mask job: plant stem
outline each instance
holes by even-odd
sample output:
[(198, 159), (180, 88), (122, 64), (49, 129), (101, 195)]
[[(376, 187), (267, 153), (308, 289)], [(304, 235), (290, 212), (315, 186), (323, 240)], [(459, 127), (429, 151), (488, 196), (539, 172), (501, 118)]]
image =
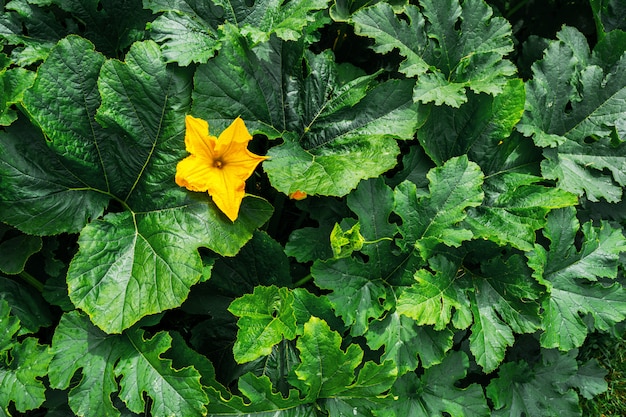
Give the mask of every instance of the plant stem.
[(26, 271), (19, 272), (19, 276), (36, 289), (40, 292), (43, 292), (43, 289), (44, 285), (34, 277)]
[(312, 280), (312, 276), (309, 272), (309, 274), (299, 280), (295, 283), (293, 285), (294, 288), (296, 288), (300, 287), (305, 284), (311, 280)]

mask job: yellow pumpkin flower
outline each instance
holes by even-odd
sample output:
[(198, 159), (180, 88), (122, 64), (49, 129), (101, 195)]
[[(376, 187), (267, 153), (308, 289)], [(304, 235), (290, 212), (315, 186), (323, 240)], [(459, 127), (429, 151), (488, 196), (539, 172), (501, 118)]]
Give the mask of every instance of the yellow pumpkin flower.
[(186, 150), (191, 154), (177, 164), (175, 180), (178, 185), (193, 191), (208, 192), (217, 206), (231, 221), (235, 221), (238, 216), (239, 209), (245, 193), (245, 181), (251, 176), (257, 165), (268, 157), (255, 155), (247, 149), (247, 144), (252, 138), (242, 119), (238, 117), (217, 138), (210, 135), (208, 122), (202, 119), (187, 115), (185, 140)]

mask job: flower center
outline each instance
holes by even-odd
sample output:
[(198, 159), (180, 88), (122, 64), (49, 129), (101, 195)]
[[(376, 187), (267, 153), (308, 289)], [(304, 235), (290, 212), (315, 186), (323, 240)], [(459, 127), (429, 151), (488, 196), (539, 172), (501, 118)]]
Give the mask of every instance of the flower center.
[(222, 168), (224, 164), (220, 159), (216, 159), (213, 164), (213, 166), (219, 169), (221, 169)]

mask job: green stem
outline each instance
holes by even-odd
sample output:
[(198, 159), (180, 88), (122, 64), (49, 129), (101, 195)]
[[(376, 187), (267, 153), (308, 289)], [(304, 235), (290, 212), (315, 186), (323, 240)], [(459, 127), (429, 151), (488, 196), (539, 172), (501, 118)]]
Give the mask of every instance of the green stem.
[(313, 278), (311, 274), (309, 272), (309, 274), (299, 280), (295, 283), (293, 285), (294, 288), (298, 288), (310, 281)]
[(19, 276), (36, 289), (40, 292), (43, 292), (43, 289), (44, 285), (34, 277), (26, 271), (19, 272)]

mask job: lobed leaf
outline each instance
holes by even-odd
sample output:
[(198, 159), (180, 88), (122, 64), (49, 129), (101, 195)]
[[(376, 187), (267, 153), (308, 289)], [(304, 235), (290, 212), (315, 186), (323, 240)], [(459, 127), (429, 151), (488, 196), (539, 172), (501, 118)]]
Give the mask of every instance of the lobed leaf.
[(17, 334), (20, 329), (20, 320), (11, 314), (9, 303), (5, 299), (0, 299), (0, 345), (0, 387), (0, 412), (4, 415), (10, 416), (9, 407), (12, 402), (17, 411), (21, 413), (38, 408), (45, 400), (46, 388), (41, 380), (47, 373), (51, 357), (50, 353), (46, 346), (40, 345), (35, 337), (29, 337), (18, 341)]
[(111, 394), (117, 392), (131, 411), (138, 413), (144, 412), (146, 395), (152, 400), (151, 412), (156, 416), (183, 415), (193, 416), (206, 414), (205, 405), (208, 401), (200, 383), (200, 374), (193, 368), (174, 369), (170, 359), (164, 359), (160, 356), (171, 347), (172, 339), (167, 333), (161, 332), (146, 340), (143, 330), (133, 329), (119, 335), (110, 335), (93, 326), (85, 315), (75, 311), (64, 315), (55, 331), (51, 348), (53, 356), (49, 369), (50, 385), (55, 388), (67, 389), (75, 373), (82, 369), (83, 379), (69, 390), (69, 404), (73, 412), (79, 415), (95, 413), (99, 415), (119, 416), (120, 412), (111, 401)]
[(443, 413), (473, 417), (489, 415), (489, 410), (481, 387), (473, 382), (464, 388), (459, 388), (457, 383), (466, 377), (469, 361), (466, 355), (462, 352), (453, 352), (448, 354), (442, 363), (425, 370), (419, 378), (415, 373), (409, 373), (398, 379), (391, 392), (400, 399), (382, 409), (376, 411), (376, 417), (390, 417), (432, 415), (444, 415)]
[(514, 74), (515, 68), (510, 61), (503, 59), (513, 49), (510, 24), (502, 17), (494, 17), (491, 8), (482, 0), (463, 1), (461, 5), (457, 0), (435, 1), (421, 1), (421, 11), (417, 6), (408, 5), (402, 9), (407, 21), (396, 16), (392, 6), (382, 2), (356, 12), (352, 17), (356, 33), (374, 39), (374, 50), (383, 54), (397, 48), (405, 60), (401, 62), (399, 70), (409, 77), (417, 76), (418, 81), (413, 91), (413, 100), (424, 103), (445, 104), (457, 108), (467, 101), (467, 88), (477, 93), (483, 92), (494, 95), (502, 92), (508, 76)]
[[(251, 47), (246, 40), (234, 33), (229, 44), (220, 55), (198, 69), (195, 76), (193, 112), (208, 119), (210, 125), (218, 128), (235, 114), (249, 121), (251, 132), (264, 134), (271, 138), (282, 136), (284, 143), (269, 149), (270, 159), (264, 163), (264, 169), (274, 187), (287, 195), (297, 191), (312, 194), (343, 196), (358, 185), (360, 180), (376, 176), (395, 166), (399, 150), (395, 139), (412, 139), (417, 124), (415, 108), (410, 96), (411, 81), (392, 80), (379, 84), (373, 82), (374, 76), (358, 76), (356, 71), (351, 71), (351, 79), (345, 83), (339, 76), (339, 71), (331, 53), (316, 55), (304, 53), (302, 44), (282, 42), (274, 37), (267, 43)], [(306, 75), (302, 74), (302, 65), (306, 65)]]
[(280, 342), (283, 338), (292, 339), (296, 336), (296, 319), (293, 306), (294, 297), (288, 289), (274, 286), (266, 287), (257, 286), (252, 294), (247, 294), (233, 301), (229, 307), (230, 312), (239, 317), (237, 324), (239, 329), (233, 351), (236, 361), (240, 363), (248, 362), (270, 353), (273, 346)]
[(602, 53), (612, 38), (607, 38), (596, 46), (597, 53), (591, 54), (584, 36), (574, 28), (564, 27), (557, 35), (558, 40), (552, 41), (545, 52), (543, 59), (533, 64), (533, 79), (527, 83), (527, 100), (526, 111), (518, 128), (528, 136), (532, 135), (536, 145), (552, 148), (543, 151), (546, 159), (542, 164), (542, 171), (545, 178), (557, 180), (560, 187), (592, 201), (602, 198), (610, 202), (617, 202), (621, 197), (621, 189), (626, 183), (623, 173), (626, 165), (623, 125), (626, 118), (623, 108), (626, 91), (626, 57), (623, 53), (626, 48), (626, 43), (613, 45), (621, 47), (621, 52), (612, 51), (613, 57)]
[(597, 281), (601, 278), (615, 279), (620, 254), (626, 250), (626, 240), (620, 230), (613, 228), (604, 220), (599, 227), (595, 227), (589, 222), (582, 226), (582, 242), (579, 251), (574, 244), (580, 226), (573, 208), (554, 210), (548, 217), (548, 222), (543, 234), (552, 242), (547, 250), (537, 244), (534, 251), (529, 254), (529, 264), (534, 270), (538, 280), (548, 286), (550, 297), (544, 301), (542, 320), (544, 332), (541, 336), (542, 347), (559, 349), (565, 351), (580, 347), (587, 336), (588, 326), (582, 318), (588, 315), (593, 318), (592, 329), (605, 330), (616, 323), (626, 319), (626, 303), (624, 299), (625, 290), (617, 281), (608, 286)]
[(266, 41), (274, 34), (284, 40), (296, 41), (301, 38), (303, 29), (308, 24), (316, 22), (321, 17), (315, 12), (326, 7), (329, 0), (299, 0), (293, 1), (265, 0), (257, 1), (252, 8), (244, 0), (215, 0), (208, 3), (195, 0), (180, 0), (173, 2), (167, 2), (160, 0), (144, 0), (144, 7), (149, 8), (154, 12), (163, 12), (160, 16), (149, 25), (153, 38), (162, 45), (164, 54), (170, 62), (177, 62), (181, 65), (186, 66), (193, 62), (204, 63), (216, 53), (227, 40), (221, 30), (222, 24), (236, 25), (240, 33), (251, 38), (253, 44)]
[(540, 354), (540, 360), (532, 365), (522, 361), (518, 362), (509, 362), (502, 365), (498, 373), (498, 377), (492, 380), (486, 391), (488, 398), (494, 402), (494, 416), (512, 416), (519, 417), (527, 415), (539, 415), (553, 417), (559, 417), (580, 416), (577, 393), (572, 388), (589, 383), (595, 384), (594, 377), (581, 372), (575, 359), (576, 350), (566, 353), (562, 353), (552, 350), (542, 350)]
[(398, 185), (394, 192), (395, 207), (394, 211), (404, 220), (400, 230), (403, 236), (402, 245), (406, 246), (413, 245), (418, 248), (423, 259), (427, 259), (429, 255), (438, 244), (442, 243), (449, 246), (458, 247), (463, 241), (471, 239), (473, 235), (471, 231), (459, 224), (466, 216), (466, 208), (479, 206), (482, 202), (484, 194), (481, 188), (484, 177), (478, 165), (468, 160), (466, 155), (449, 159), (443, 166), (430, 170), (428, 175), (430, 195), (418, 196), (416, 185), (407, 181)]

